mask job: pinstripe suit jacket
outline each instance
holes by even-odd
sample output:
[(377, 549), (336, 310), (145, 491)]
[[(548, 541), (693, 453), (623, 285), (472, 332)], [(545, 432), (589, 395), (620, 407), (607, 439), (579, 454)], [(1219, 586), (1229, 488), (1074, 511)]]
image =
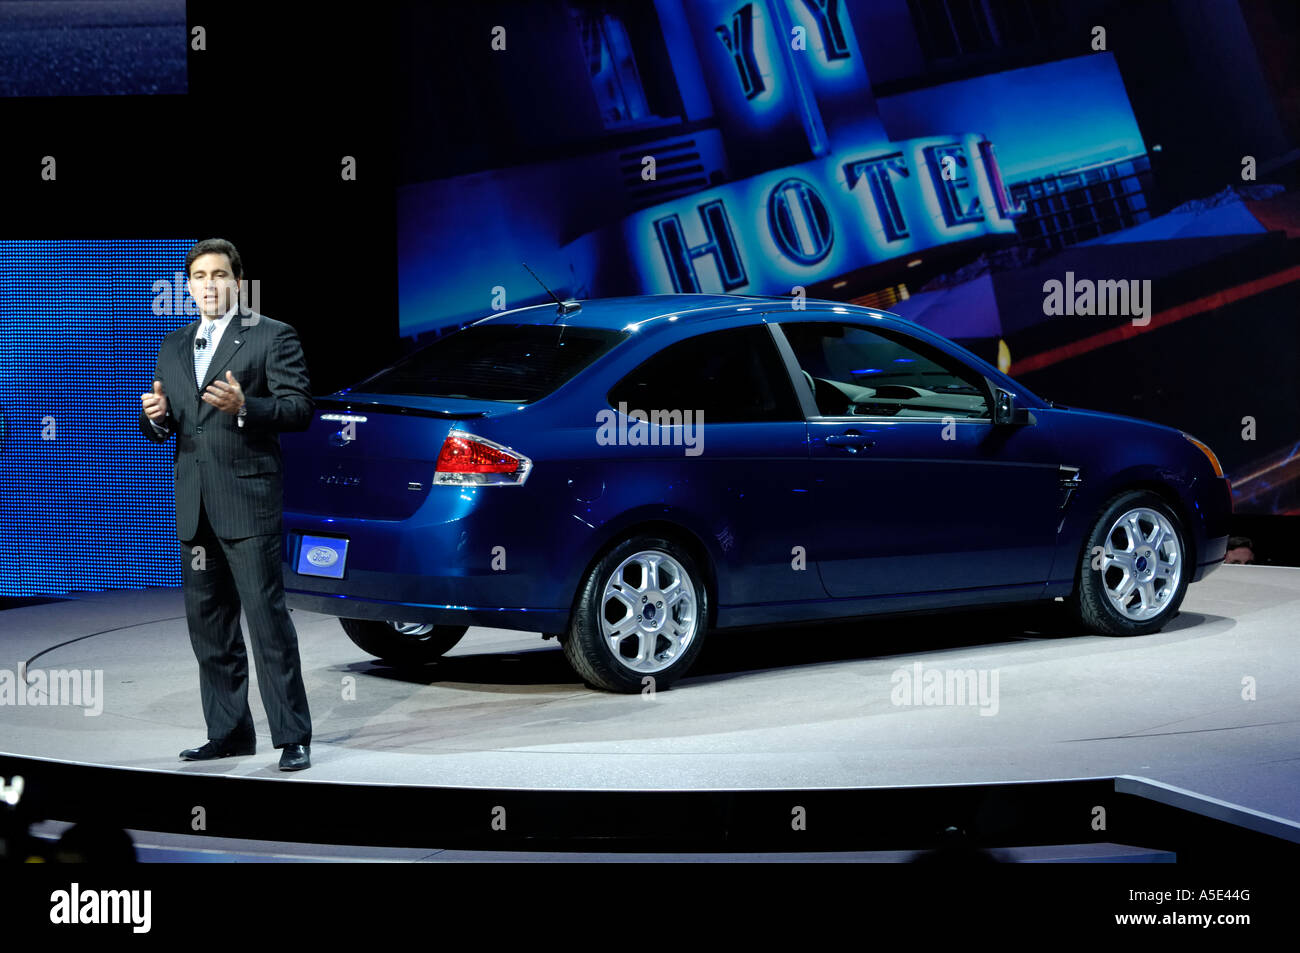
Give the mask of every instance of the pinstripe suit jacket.
[[(298, 335), (290, 325), (241, 308), (232, 318), (215, 350), (202, 384), (196, 383), (193, 356), (199, 319), (167, 335), (159, 348), (154, 379), (161, 382), (169, 413), (159, 422), (168, 432), (157, 434), (142, 408), (139, 420), (140, 431), (147, 439), (160, 444), (175, 436), (174, 462), (177, 532), (180, 542), (195, 538), (201, 500), (214, 533), (225, 539), (282, 532), (282, 486), (279, 431), (303, 431), (309, 426), (314, 408), (306, 366)], [(203, 389), (229, 369), (243, 390), (247, 412), (242, 428), (234, 416), (220, 411), (200, 398)]]

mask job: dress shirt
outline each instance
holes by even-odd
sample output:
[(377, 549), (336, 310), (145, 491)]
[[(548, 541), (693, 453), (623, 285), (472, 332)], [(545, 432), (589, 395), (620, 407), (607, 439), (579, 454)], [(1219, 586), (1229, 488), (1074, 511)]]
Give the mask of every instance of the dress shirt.
[[(230, 323), (233, 315), (236, 311), (238, 306), (237, 301), (221, 318), (210, 319), (205, 316), (200, 320), (205, 321), (212, 321), (213, 325), (209, 346), (214, 353), (224, 332)], [(151, 418), (149, 418), (150, 423), (158, 434), (168, 433), (167, 428), (161, 426)], [(245, 424), (242, 416), (238, 421), (238, 426), (242, 428)], [(202, 328), (202, 324), (196, 329), (195, 336), (197, 338)], [(191, 345), (191, 359), (193, 351)]]

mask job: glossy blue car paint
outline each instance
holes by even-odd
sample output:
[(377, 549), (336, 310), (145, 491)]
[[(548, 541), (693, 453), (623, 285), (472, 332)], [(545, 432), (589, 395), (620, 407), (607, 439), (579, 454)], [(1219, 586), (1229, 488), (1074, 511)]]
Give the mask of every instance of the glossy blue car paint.
[[(1193, 582), (1223, 560), (1231, 505), (1226, 481), (1216, 476), (1207, 457), (1176, 429), (1108, 414), (1053, 406), (954, 343), (889, 313), (834, 302), (733, 296), (659, 295), (582, 302), (581, 311), (561, 317), (551, 304), (492, 315), (474, 324), (562, 325), (627, 331), (627, 337), (549, 395), (530, 404), (343, 391), (320, 400), (308, 431), (282, 435), (285, 472), (285, 586), (288, 605), (347, 618), (491, 626), (549, 633), (567, 630), (579, 587), (602, 552), (643, 527), (669, 533), (693, 549), (711, 588), (711, 625), (725, 627), (1052, 598), (1071, 592), (1087, 534), (1106, 501), (1124, 488), (1149, 487), (1164, 496), (1183, 521)], [(817, 417), (812, 390), (792, 363), (782, 335), (774, 333), (804, 417), (786, 421), (702, 424), (703, 451), (692, 457), (679, 446), (603, 445), (597, 441), (598, 413), (610, 409), (609, 390), (662, 348), (694, 335), (736, 327), (809, 321), (850, 323), (897, 333), (942, 353), (1011, 395), (1030, 420), (1019, 425), (957, 419), (950, 439), (934, 440), (934, 422)], [(533, 466), (522, 486), (431, 486), (438, 450), (453, 429), (480, 436), (527, 456)], [(342, 580), (297, 573), (303, 536), (343, 537), (350, 541)], [(859, 450), (838, 444), (849, 427), (872, 445)], [(345, 440), (339, 413), (366, 417)]]

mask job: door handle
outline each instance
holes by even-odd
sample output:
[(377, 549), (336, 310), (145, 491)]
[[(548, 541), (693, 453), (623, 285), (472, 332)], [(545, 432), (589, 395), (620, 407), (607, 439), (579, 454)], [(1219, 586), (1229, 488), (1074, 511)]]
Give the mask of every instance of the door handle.
[(841, 447), (853, 452), (859, 449), (869, 449), (875, 445), (875, 440), (855, 432), (849, 432), (844, 434), (830, 435), (826, 437), (826, 445), (834, 447)]

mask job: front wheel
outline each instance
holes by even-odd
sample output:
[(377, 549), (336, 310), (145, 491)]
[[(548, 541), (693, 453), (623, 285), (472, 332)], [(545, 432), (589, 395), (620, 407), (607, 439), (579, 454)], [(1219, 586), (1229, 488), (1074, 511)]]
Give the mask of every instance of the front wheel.
[(1070, 601), (1077, 618), (1086, 627), (1105, 634), (1125, 636), (1155, 633), (1176, 615), (1190, 581), (1186, 536), (1176, 512), (1159, 496), (1148, 491), (1126, 491), (1108, 501), (1090, 532), (1084, 551), (1075, 588)]
[(619, 543), (590, 570), (581, 587), (569, 631), (563, 635), (563, 648), (570, 665), (590, 686), (614, 692), (633, 693), (646, 689), (665, 690), (688, 670), (700, 651), (706, 632), (709, 607), (704, 575), (687, 550), (674, 541), (654, 536), (637, 536)]
[(435, 661), (457, 644), (467, 631), (468, 626), (440, 625), (349, 619), (340, 618), (340, 622), (347, 635), (361, 650), (393, 665), (417, 665)]

